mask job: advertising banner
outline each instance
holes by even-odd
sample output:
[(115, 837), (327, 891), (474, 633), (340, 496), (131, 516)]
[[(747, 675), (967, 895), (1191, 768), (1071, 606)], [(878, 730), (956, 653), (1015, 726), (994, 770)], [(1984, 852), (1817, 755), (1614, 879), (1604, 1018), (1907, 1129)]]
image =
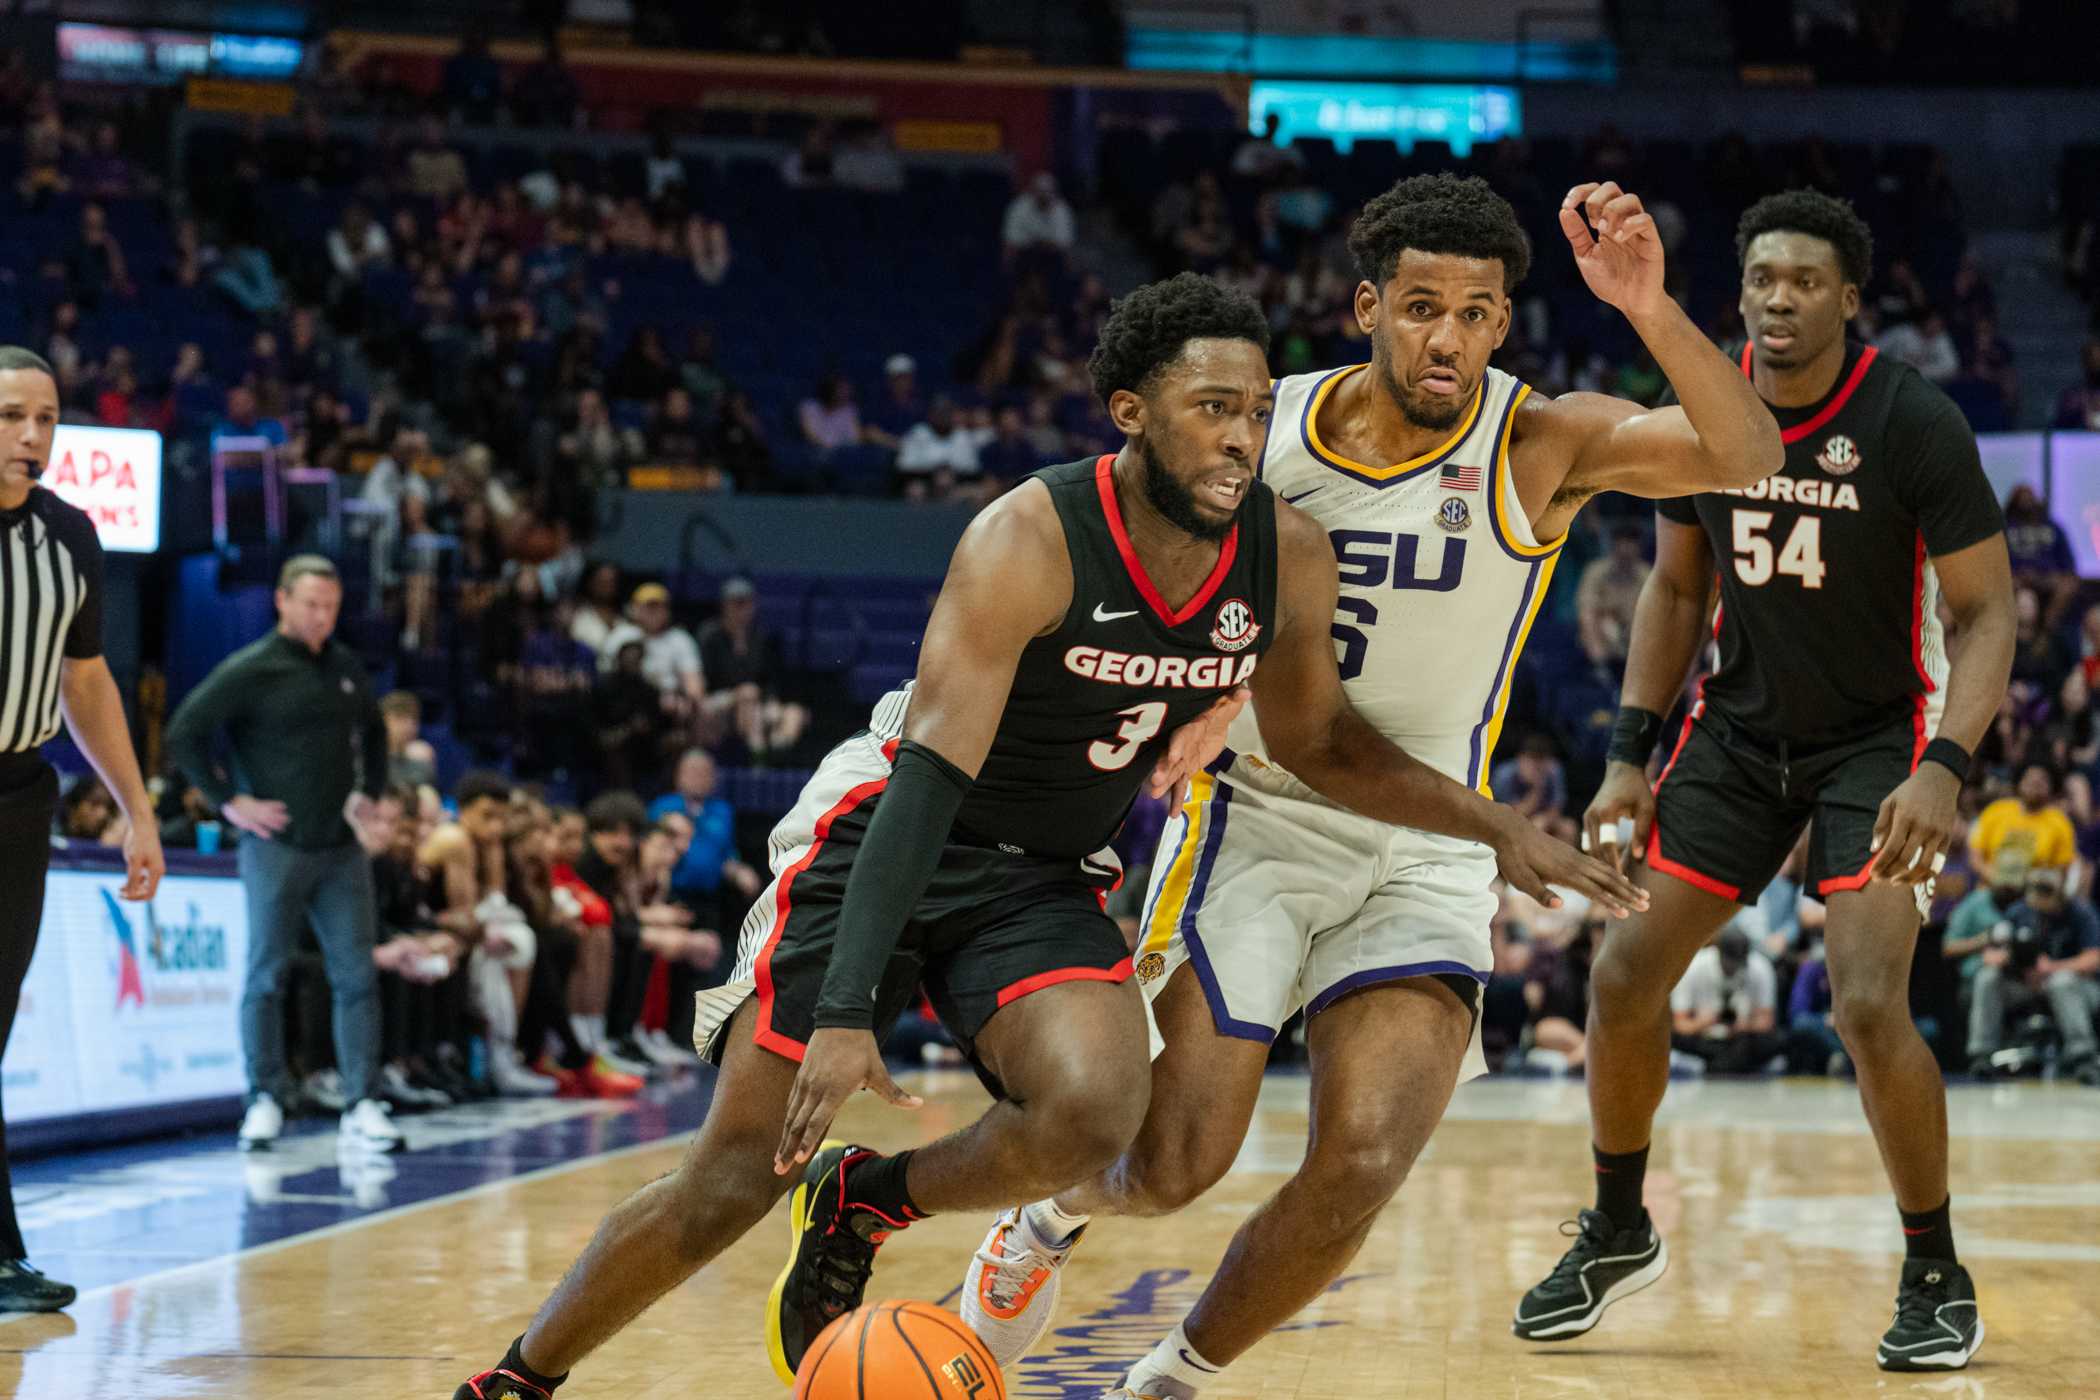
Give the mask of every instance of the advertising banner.
[(42, 930), (4, 1066), (7, 1113), (13, 1121), (238, 1095), (245, 1087), (237, 1020), (247, 942), (244, 891), (236, 879), (170, 875), (149, 905), (118, 900), (123, 872), (54, 869), (50, 876)]

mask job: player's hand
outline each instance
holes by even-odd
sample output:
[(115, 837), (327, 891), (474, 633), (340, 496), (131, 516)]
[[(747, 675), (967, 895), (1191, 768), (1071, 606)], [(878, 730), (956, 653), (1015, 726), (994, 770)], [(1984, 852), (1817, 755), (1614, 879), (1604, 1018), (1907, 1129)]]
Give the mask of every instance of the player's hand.
[(1882, 803), (1875, 823), (1872, 849), (1879, 854), (1869, 867), (1872, 880), (1913, 886), (1930, 882), (1944, 862), (1956, 819), (1961, 782), (1948, 768), (1936, 763), (1923, 764)]
[(1638, 196), (1623, 192), (1616, 182), (1578, 184), (1567, 193), (1558, 217), (1572, 250), (1582, 276), (1594, 295), (1634, 320), (1659, 310), (1668, 298), (1664, 288), (1664, 252), (1654, 220), (1644, 209)]
[(127, 868), (127, 880), (119, 894), (126, 901), (143, 901), (152, 899), (165, 872), (165, 860), (157, 828), (149, 822), (130, 824), (122, 846)]
[[(1583, 816), (1583, 849), (1615, 864), (1622, 872), (1644, 857), (1655, 815), (1655, 798), (1643, 768), (1616, 760), (1608, 765), (1606, 776)], [(1624, 850), (1619, 847), (1619, 823), (1629, 816), (1633, 820), (1632, 840)]]
[(1167, 800), (1170, 806), (1178, 808), (1186, 799), (1190, 778), (1213, 762), (1224, 751), (1228, 728), (1248, 702), (1252, 690), (1242, 685), (1222, 697), (1200, 715), (1178, 728), (1170, 738), (1167, 750), (1157, 762), (1145, 785), (1149, 795)]
[(847, 1098), (862, 1088), (869, 1088), (899, 1108), (917, 1109), (924, 1101), (899, 1089), (889, 1075), (872, 1031), (847, 1028), (822, 1028), (812, 1034), (790, 1096), (783, 1135), (774, 1162), (776, 1174), (784, 1175), (810, 1160), (821, 1145), (836, 1114)]
[(1551, 886), (1571, 889), (1618, 918), (1647, 907), (1648, 895), (1614, 867), (1579, 851), (1564, 841), (1545, 832), (1512, 811), (1494, 846), (1500, 873), (1507, 883), (1549, 908), (1560, 908), (1561, 900)]
[(246, 795), (237, 795), (224, 805), (221, 813), (231, 825), (261, 839), (270, 840), (283, 831), (289, 823), (289, 814), (285, 802), (272, 799), (259, 799)]

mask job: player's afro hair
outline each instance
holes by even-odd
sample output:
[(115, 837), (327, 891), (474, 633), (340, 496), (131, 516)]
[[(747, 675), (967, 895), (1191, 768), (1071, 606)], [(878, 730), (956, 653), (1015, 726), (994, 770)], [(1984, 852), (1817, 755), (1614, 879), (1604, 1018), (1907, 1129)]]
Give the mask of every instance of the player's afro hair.
[(1169, 279), (1144, 285), (1114, 303), (1087, 366), (1095, 391), (1104, 404), (1119, 389), (1142, 393), (1159, 372), (1178, 358), (1188, 340), (1203, 338), (1236, 339), (1250, 341), (1266, 355), (1270, 343), (1269, 326), (1254, 300), (1195, 273), (1185, 272)]
[(1348, 247), (1362, 277), (1380, 288), (1394, 275), (1400, 253), (1409, 250), (1502, 262), (1505, 295), (1515, 290), (1528, 272), (1532, 249), (1511, 205), (1480, 178), (1444, 173), (1406, 178), (1365, 204), (1349, 232)]
[(1746, 209), (1739, 222), (1735, 240), (1739, 267), (1745, 262), (1750, 244), (1762, 234), (1778, 231), (1805, 234), (1829, 242), (1837, 253), (1841, 274), (1847, 282), (1864, 287), (1872, 268), (1872, 237), (1869, 227), (1848, 201), (1806, 187), (1767, 196)]

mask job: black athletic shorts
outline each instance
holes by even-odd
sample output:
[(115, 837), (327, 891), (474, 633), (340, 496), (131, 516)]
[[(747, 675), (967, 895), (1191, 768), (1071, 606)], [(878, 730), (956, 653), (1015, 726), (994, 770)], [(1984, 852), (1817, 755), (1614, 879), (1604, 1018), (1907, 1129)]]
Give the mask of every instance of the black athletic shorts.
[(1846, 743), (1807, 749), (1755, 734), (1702, 706), (1687, 723), (1657, 785), (1657, 811), (1645, 858), (1652, 868), (1739, 903), (1754, 903), (1788, 858), (1804, 827), (1810, 830), (1804, 888), (1818, 897), (1867, 885), (1874, 827), (1883, 801), (1913, 772), (1924, 745), (1922, 717)]
[[(1069, 981), (1123, 982), (1131, 977), (1131, 956), (1118, 925), (1104, 912), (1105, 897), (1120, 881), (1121, 865), (1111, 851), (1077, 861), (1030, 857), (975, 845), (949, 844), (876, 991), (876, 1034), (881, 1039), (923, 993), (974, 1064), (973, 1041), (999, 1009), (1036, 991)], [(758, 899), (744, 925), (737, 969), (727, 985), (701, 994), (695, 1044), (719, 1064), (727, 1021), (747, 998), (759, 1001), (756, 1043), (798, 1062), (803, 1056), (837, 931), (848, 876), (887, 777), (888, 757), (874, 743), (845, 743), (826, 759), (771, 839), (777, 879)]]

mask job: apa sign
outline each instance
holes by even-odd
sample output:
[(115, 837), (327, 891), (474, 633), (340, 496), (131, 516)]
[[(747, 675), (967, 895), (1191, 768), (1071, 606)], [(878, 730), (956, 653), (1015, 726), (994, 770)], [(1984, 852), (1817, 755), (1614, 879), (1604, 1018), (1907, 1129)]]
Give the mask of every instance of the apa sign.
[(105, 551), (152, 553), (160, 543), (162, 437), (155, 431), (60, 424), (56, 429), (51, 459), (41, 483), (91, 516)]

